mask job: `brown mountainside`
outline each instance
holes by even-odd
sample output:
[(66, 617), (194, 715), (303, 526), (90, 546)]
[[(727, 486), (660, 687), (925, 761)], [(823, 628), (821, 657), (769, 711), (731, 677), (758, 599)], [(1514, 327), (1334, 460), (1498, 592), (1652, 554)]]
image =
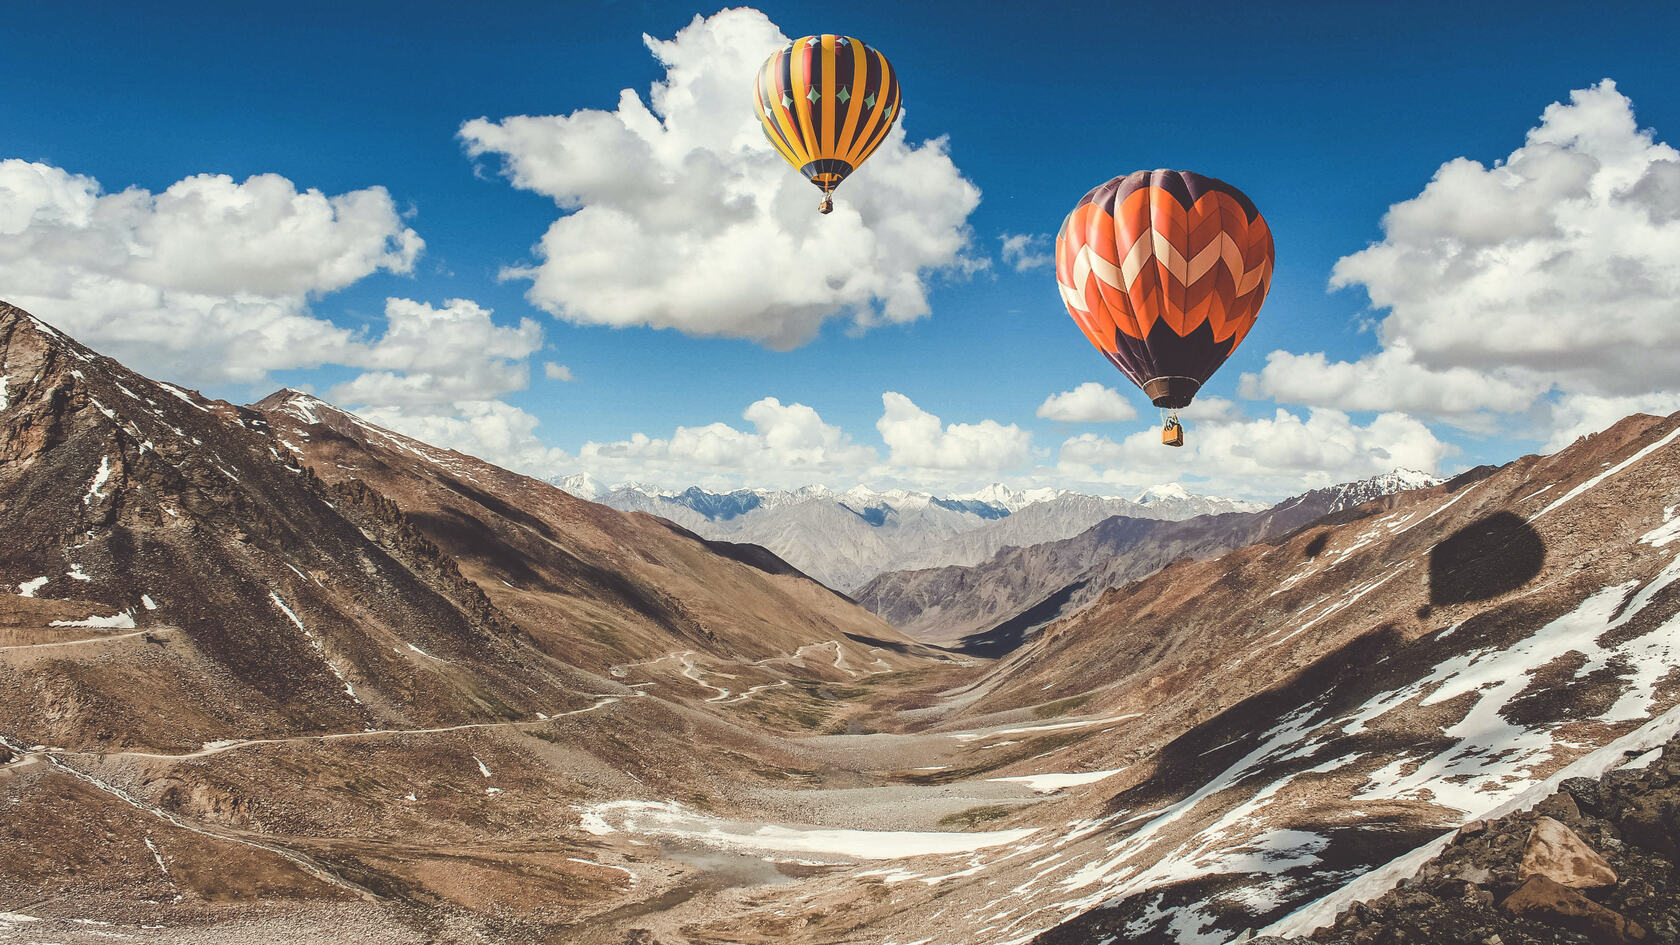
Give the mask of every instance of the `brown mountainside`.
[(1308, 929), (1295, 912), (1472, 821), (1535, 804), (1571, 775), (1612, 769), (1680, 731), (1680, 418), (1632, 417), (1571, 447), (1275, 530), (1272, 538), (1117, 584), (991, 664), (923, 647), (759, 549), (704, 542), (653, 517), (616, 513), (472, 459), (408, 440), (294, 392), (242, 409), (149, 382), (7, 307), (0, 315), (0, 807), (0, 936), (59, 942), (574, 942), (598, 945), (1175, 942), (1229, 941), (1247, 928)]
[(236, 407), (143, 378), (11, 307), (0, 306), (0, 584), (0, 806), (0, 908), (63, 900), (176, 929), (258, 920), (221, 902), (291, 902), (312, 928), (386, 929), (395, 941), (431, 937), (461, 921), (469, 929), (556, 927), (686, 884), (697, 869), (673, 863), (626, 891), (621, 868), (599, 865), (573, 803), (646, 794), (723, 807), (751, 786), (859, 777), (835, 765), (822, 774), (792, 751), (785, 738), (856, 724), (874, 680), (961, 669), (756, 547), (704, 541), (661, 520), (584, 503), (551, 486), (391, 434), (301, 395), (279, 394), (255, 408)]

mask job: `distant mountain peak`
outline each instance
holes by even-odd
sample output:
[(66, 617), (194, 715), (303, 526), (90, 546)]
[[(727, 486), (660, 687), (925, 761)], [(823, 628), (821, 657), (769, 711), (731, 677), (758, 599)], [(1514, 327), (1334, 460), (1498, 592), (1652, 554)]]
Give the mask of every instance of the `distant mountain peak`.
[(1376, 498), (1414, 489), (1427, 488), (1440, 484), (1443, 480), (1417, 470), (1397, 467), (1391, 471), (1361, 480), (1341, 483), (1323, 490), (1336, 494), (1327, 511), (1333, 512), (1351, 508)]
[(342, 414), (346, 412), (308, 393), (288, 387), (278, 390), (252, 405), (255, 409), (281, 412), (292, 416), (304, 423), (315, 424), (322, 422), (320, 418), (324, 414)]

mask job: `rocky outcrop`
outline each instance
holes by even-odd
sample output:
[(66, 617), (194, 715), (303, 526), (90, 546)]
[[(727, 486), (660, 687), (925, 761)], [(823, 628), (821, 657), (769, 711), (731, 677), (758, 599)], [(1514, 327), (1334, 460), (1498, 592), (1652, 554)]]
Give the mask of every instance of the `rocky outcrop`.
[(1386, 945), (1403, 942), (1616, 943), (1680, 941), (1680, 876), (1676, 872), (1676, 843), (1680, 841), (1680, 737), (1643, 768), (1614, 770), (1601, 779), (1576, 778), (1564, 781), (1559, 791), (1529, 811), (1465, 826), (1446, 849), (1398, 889), (1344, 912), (1332, 927), (1314, 933), (1315, 941), (1340, 945)]
[(1532, 827), (1518, 871), (1519, 879), (1527, 880), (1537, 876), (1573, 889), (1595, 889), (1616, 885), (1617, 875), (1607, 862), (1566, 825), (1549, 816), (1541, 816)]

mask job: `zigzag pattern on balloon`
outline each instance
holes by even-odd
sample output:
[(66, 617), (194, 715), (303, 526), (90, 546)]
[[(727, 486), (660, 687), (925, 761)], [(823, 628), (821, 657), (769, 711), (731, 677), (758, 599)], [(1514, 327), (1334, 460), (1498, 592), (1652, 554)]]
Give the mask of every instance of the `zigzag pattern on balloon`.
[(1156, 319), (1164, 319), (1175, 334), (1185, 337), (1206, 321), (1216, 342), (1240, 341), (1252, 326), (1269, 287), (1273, 263), (1272, 238), (1265, 220), (1226, 190), (1208, 189), (1187, 206), (1173, 190), (1133, 182), (1142, 172), (1097, 187), (1070, 215), (1057, 242), (1058, 288), (1072, 315), (1096, 347), (1114, 352), (1116, 330), (1140, 341), (1148, 336)]

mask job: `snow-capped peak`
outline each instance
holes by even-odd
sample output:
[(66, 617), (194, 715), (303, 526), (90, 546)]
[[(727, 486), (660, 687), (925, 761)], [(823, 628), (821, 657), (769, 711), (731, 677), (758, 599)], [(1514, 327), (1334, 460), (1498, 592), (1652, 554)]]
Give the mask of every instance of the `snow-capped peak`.
[(558, 479), (553, 483), (564, 491), (584, 499), (593, 501), (602, 495), (604, 491), (598, 481), (587, 472), (582, 472)]
[(948, 500), (985, 503), (1004, 509), (1012, 513), (1034, 504), (1052, 500), (1062, 495), (1069, 494), (1067, 490), (1063, 490), (1046, 487), (1022, 490), (1014, 489), (1001, 483), (994, 483), (983, 488), (967, 493), (954, 493), (948, 496)]
[(1397, 468), (1389, 472), (1363, 480), (1338, 484), (1330, 488), (1338, 494), (1329, 511), (1337, 511), (1355, 506), (1378, 497), (1412, 489), (1432, 487), (1444, 480), (1413, 469)]
[(1192, 494), (1182, 483), (1172, 482), (1152, 486), (1140, 493), (1133, 501), (1146, 506), (1160, 503), (1164, 501), (1184, 501), (1192, 498)]

